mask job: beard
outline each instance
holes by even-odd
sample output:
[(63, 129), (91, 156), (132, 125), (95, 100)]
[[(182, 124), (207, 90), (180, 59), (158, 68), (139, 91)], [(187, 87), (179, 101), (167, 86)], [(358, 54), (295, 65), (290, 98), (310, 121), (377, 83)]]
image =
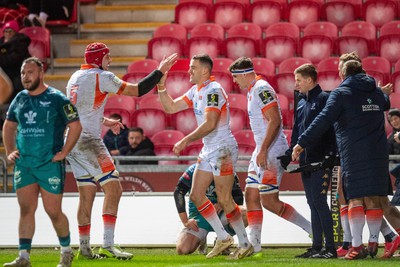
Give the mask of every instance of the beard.
[(37, 89), (40, 83), (40, 79), (38, 78), (32, 82), (31, 85), (31, 86), (25, 88), (29, 91), (33, 91)]

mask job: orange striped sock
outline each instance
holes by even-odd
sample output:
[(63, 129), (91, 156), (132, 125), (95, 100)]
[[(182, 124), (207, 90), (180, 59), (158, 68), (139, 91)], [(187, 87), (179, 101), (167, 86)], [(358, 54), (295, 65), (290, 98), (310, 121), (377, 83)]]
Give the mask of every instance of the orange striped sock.
[(356, 206), (349, 208), (348, 215), (349, 219), (349, 223), (352, 235), (352, 246), (354, 247), (358, 247), (363, 244), (362, 243), (362, 236), (363, 228), (365, 224), (365, 213), (364, 208), (361, 204), (360, 206)]
[(206, 202), (198, 207), (198, 210), (200, 213), (207, 221), (212, 227), (214, 230), (216, 234), (218, 239), (223, 240), (224, 240), (229, 237), (227, 236), (229, 235), (225, 230), (217, 214), (214, 206), (209, 199)]
[(240, 209), (237, 204), (234, 209), (229, 214), (225, 214), (230, 224), (235, 231), (236, 234), (238, 238), (239, 243), (239, 247), (244, 248), (248, 248), (249, 246), (249, 242), (242, 217)]
[(113, 215), (109, 214), (104, 214), (102, 215), (104, 227), (103, 242), (103, 247), (110, 247), (114, 245), (114, 234), (116, 222), (117, 217)]
[(283, 204), (280, 211), (278, 215), (290, 222), (291, 222), (295, 224), (304, 230), (309, 234), (312, 234), (311, 223), (306, 219), (299, 213), (290, 205), (282, 202)]
[(349, 222), (348, 215), (348, 205), (341, 205), (340, 212), (341, 219), (341, 223), (343, 230), (343, 241), (351, 243), (352, 239), (352, 236)]
[(378, 238), (382, 223), (383, 215), (383, 210), (381, 209), (367, 209), (366, 212), (366, 219), (367, 223), (370, 233), (369, 242), (378, 242)]
[(261, 237), (263, 218), (263, 211), (261, 210), (255, 210), (251, 211), (248, 211), (247, 214), (249, 233), (249, 240), (250, 242), (253, 246), (255, 251), (257, 252), (261, 250)]
[(83, 247), (90, 247), (90, 234), (91, 224), (86, 224), (88, 225), (78, 225), (79, 239), (81, 249)]

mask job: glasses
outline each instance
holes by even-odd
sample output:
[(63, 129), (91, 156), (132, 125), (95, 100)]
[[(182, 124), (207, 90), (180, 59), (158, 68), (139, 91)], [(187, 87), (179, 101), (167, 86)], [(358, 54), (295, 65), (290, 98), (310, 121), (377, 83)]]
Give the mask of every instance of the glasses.
[(15, 31), (11, 29), (6, 29), (5, 28), (4, 33), (12, 33)]

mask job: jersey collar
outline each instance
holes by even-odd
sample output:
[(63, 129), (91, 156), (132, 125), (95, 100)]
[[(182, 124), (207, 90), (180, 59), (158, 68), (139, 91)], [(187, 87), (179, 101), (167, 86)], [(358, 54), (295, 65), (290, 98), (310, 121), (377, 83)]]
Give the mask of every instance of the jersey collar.
[(210, 83), (214, 81), (215, 81), (215, 77), (214, 76), (210, 76), (210, 78), (200, 86), (197, 88), (197, 91), (199, 91), (203, 88), (205, 87)]

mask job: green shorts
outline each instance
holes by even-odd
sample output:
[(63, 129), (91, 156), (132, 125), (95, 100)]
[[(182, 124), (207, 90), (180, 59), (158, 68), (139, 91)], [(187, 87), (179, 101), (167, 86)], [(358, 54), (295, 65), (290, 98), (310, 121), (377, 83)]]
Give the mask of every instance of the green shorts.
[(62, 194), (64, 190), (65, 174), (65, 167), (64, 162), (53, 162), (51, 161), (39, 167), (29, 167), (16, 164), (14, 170), (14, 186), (16, 190), (31, 184), (38, 183), (40, 187), (51, 193), (56, 194)]

